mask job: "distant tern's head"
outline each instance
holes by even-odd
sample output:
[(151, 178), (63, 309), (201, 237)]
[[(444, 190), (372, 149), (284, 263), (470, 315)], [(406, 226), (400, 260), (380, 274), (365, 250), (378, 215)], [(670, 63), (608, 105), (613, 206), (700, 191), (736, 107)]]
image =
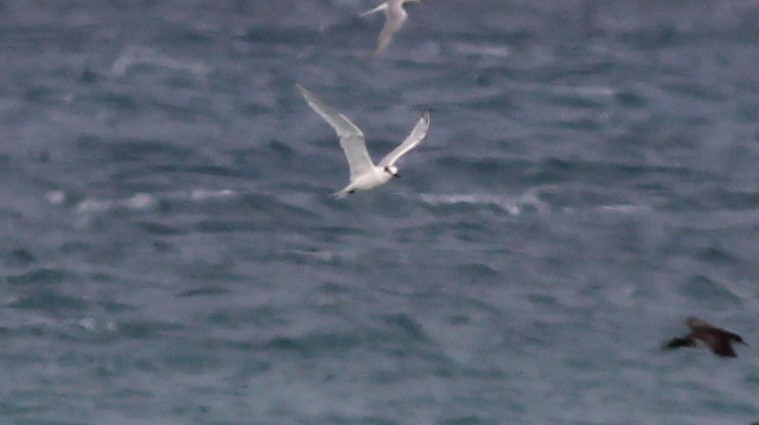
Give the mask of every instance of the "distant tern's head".
[(394, 177), (400, 177), (400, 175), (398, 173), (398, 169), (395, 165), (384, 166), (384, 171)]

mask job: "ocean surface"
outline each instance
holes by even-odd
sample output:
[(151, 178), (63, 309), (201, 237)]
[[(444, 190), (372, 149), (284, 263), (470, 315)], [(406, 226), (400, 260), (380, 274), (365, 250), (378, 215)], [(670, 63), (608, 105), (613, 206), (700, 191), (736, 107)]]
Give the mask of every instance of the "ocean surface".
[[(384, 17), (356, 17), (377, 4), (372, 0), (202, 0), (56, 1), (0, 0), (0, 373), (0, 425), (282, 425), (679, 424), (746, 425), (759, 419), (759, 2), (744, 0), (431, 0), (407, 6), (410, 18), (382, 57), (369, 59)], [(337, 201), (331, 194), (346, 185), (349, 171), (334, 132), (302, 99), (294, 85), (299, 82), (363, 128), (372, 157), (380, 158), (406, 136), (425, 109), (432, 115), (428, 139), (399, 163), (402, 179)], [(702, 349), (661, 350), (663, 341), (686, 334), (688, 316), (696, 316), (741, 334), (749, 345), (736, 347), (738, 359), (721, 359)]]

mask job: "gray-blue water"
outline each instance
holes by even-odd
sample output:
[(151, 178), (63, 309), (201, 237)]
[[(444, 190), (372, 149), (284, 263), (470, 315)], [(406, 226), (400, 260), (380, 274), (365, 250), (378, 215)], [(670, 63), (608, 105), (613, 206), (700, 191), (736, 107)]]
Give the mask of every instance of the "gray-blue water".
[[(381, 14), (361, 20), (355, 15), (375, 5), (372, 0), (60, 1), (0, 0), (0, 336), (0, 423), (21, 425), (274, 424), (474, 425), (489, 424), (746, 424), (759, 418), (759, 4), (755, 1), (595, 0), (431, 0), (408, 7), (410, 18), (383, 57), (367, 60), (383, 22)], [(402, 179), (340, 201), (330, 195), (347, 183), (348, 169), (333, 130), (298, 96), (297, 81), (362, 126), (375, 159), (399, 144), (426, 108), (433, 122), (427, 140), (400, 163)], [(661, 351), (661, 342), (686, 332), (684, 319), (692, 314), (742, 334), (750, 346), (737, 346), (738, 359), (721, 359), (704, 350)]]

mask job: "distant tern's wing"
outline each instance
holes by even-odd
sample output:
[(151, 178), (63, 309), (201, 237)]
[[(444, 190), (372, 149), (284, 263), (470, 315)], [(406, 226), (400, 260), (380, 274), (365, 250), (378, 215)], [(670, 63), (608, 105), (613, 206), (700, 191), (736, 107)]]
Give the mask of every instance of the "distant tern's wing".
[(430, 116), (428, 111), (425, 111), (422, 117), (417, 123), (412, 131), (406, 139), (397, 147), (383, 158), (377, 166), (382, 167), (393, 165), (397, 160), (419, 144), (426, 136), (430, 123)]
[(407, 19), (408, 16), (404, 10), (399, 6), (396, 10), (392, 8), (386, 7), (386, 21), (378, 37), (377, 46), (370, 56), (375, 57), (383, 52), (390, 44), (394, 35), (402, 26)]
[(378, 12), (383, 11), (388, 8), (388, 4), (389, 3), (385, 2), (372, 9), (360, 14), (359, 17), (364, 17)]
[(350, 170), (350, 180), (353, 181), (355, 177), (369, 171), (373, 168), (373, 163), (366, 148), (364, 136), (361, 130), (346, 117), (325, 104), (308, 91), (299, 85), (296, 85), (299, 90), (308, 103), (310, 107), (314, 110), (326, 121), (333, 127), (340, 139), (340, 144), (347, 158)]

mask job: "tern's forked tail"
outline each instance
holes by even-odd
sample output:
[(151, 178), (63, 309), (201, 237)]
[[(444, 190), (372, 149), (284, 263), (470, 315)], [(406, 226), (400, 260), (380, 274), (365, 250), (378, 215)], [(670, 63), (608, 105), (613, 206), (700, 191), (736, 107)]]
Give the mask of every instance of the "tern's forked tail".
[(332, 195), (337, 199), (342, 199), (346, 197), (349, 194), (353, 193), (355, 190), (349, 185), (339, 191), (333, 193)]

